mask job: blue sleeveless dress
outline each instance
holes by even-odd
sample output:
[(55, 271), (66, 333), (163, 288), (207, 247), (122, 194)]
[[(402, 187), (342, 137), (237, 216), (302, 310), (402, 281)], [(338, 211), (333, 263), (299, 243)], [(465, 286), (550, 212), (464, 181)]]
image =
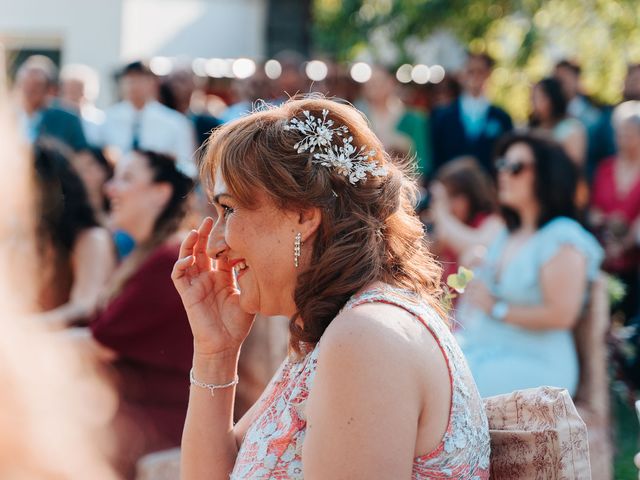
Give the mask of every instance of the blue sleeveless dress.
[[(466, 357), (481, 395), (485, 397), (540, 386), (551, 386), (565, 388), (573, 395), (577, 387), (579, 374), (577, 354), (571, 330), (534, 331), (497, 320), (465, 301), (463, 294), (455, 317), (461, 325), (456, 336)], [(497, 237), (489, 248), (484, 265), (475, 271), (475, 278), (481, 280), (497, 298), (513, 305), (530, 306), (540, 305), (543, 301), (540, 281), (541, 269), (565, 244), (573, 247), (586, 257), (588, 279), (593, 280), (598, 273), (603, 257), (603, 251), (593, 236), (574, 220), (564, 217), (558, 217), (541, 228), (518, 250), (497, 278), (497, 266), (508, 240), (508, 233), (506, 229)]]

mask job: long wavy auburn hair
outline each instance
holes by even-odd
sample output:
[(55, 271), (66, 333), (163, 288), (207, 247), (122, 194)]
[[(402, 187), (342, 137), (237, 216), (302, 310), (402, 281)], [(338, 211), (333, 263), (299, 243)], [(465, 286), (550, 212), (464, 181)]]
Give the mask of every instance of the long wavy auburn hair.
[[(353, 107), (322, 98), (291, 99), (278, 107), (268, 107), (225, 125), (212, 133), (201, 164), (201, 176), (204, 184), (211, 190), (219, 171), (231, 193), (245, 208), (256, 208), (256, 190), (265, 191), (279, 209), (298, 211), (314, 207), (321, 209), (322, 219), (312, 246), (312, 254), (309, 266), (299, 274), (294, 294), (297, 312), (290, 320), (290, 348), (298, 355), (316, 344), (328, 326), (352, 295), (373, 282), (380, 281), (417, 294), (440, 311), (440, 267), (427, 248), (422, 224), (413, 211), (417, 196), (416, 182), (408, 175), (407, 167), (392, 161), (360, 112)], [(387, 168), (388, 174), (382, 177), (367, 176), (366, 180), (354, 184), (333, 169), (314, 163), (312, 153), (298, 153), (294, 145), (302, 139), (301, 133), (283, 128), (294, 116), (303, 120), (305, 110), (318, 118), (324, 109), (329, 111), (328, 117), (336, 126), (347, 125), (357, 150), (363, 145), (378, 152), (372, 160)]]

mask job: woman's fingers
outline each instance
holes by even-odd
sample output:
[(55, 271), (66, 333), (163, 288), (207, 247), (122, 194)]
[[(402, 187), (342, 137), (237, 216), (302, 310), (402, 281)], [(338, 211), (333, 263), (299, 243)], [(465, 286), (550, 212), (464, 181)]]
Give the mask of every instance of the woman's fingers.
[(202, 222), (200, 226), (197, 231), (198, 236), (197, 238), (197, 242), (195, 246), (195, 251), (197, 254), (202, 253), (206, 253), (206, 249), (208, 240), (213, 227), (213, 219), (210, 217), (206, 217)]
[(212, 260), (206, 253), (209, 237), (213, 228), (214, 222), (211, 217), (206, 217), (201, 224), (197, 232), (197, 241), (194, 247), (194, 253), (196, 260), (196, 264), (201, 271), (207, 271), (211, 269), (212, 265)]
[(187, 272), (189, 268), (193, 266), (195, 262), (195, 258), (192, 254), (176, 261), (171, 275), (173, 280), (178, 280), (184, 277)]
[(179, 258), (182, 259), (194, 253), (194, 248), (197, 242), (198, 238), (198, 232), (195, 230), (191, 230), (184, 240), (182, 242), (180, 248), (179, 254)]

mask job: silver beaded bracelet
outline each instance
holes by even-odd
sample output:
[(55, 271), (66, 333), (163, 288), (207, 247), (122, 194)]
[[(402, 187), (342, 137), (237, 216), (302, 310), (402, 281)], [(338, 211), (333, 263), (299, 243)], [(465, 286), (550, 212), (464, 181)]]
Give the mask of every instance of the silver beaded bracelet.
[(194, 385), (201, 388), (205, 388), (210, 390), (212, 396), (214, 396), (214, 391), (218, 389), (223, 389), (231, 387), (237, 385), (239, 382), (239, 378), (237, 374), (234, 380), (226, 384), (209, 384), (201, 382), (195, 379), (194, 374), (193, 367), (190, 371), (190, 384)]

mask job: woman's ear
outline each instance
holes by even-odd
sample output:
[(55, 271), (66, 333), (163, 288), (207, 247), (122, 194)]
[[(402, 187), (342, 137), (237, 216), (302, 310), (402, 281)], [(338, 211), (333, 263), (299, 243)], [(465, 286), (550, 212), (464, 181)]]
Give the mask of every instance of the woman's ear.
[(320, 208), (314, 207), (302, 211), (299, 213), (298, 222), (298, 231), (301, 233), (302, 241), (305, 242), (316, 233), (320, 226), (322, 219), (321, 211)]

